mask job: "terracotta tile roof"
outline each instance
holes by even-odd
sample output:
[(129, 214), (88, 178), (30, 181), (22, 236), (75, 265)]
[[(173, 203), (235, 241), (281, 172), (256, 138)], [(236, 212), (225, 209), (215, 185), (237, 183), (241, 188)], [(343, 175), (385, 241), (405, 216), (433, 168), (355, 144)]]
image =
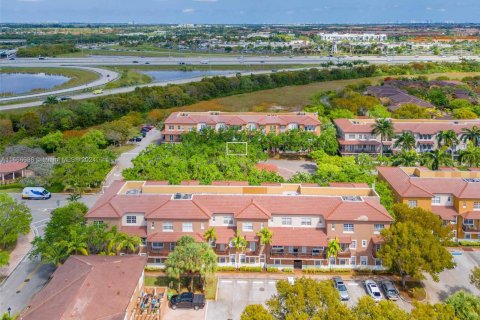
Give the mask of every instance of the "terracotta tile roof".
[(453, 206), (432, 206), (431, 209), (432, 212), (437, 215), (443, 220), (450, 221), (454, 220), (454, 217), (458, 215), (458, 214)]
[(462, 214), (462, 216), (466, 219), (480, 219), (480, 211), (469, 211), (467, 212)]
[(142, 238), (146, 238), (147, 237), (147, 233), (146, 226), (121, 226), (120, 231), (124, 233), (126, 233), (131, 236), (137, 236)]
[(327, 236), (325, 232), (321, 229), (303, 228), (279, 227), (271, 227), (270, 230), (273, 234), (272, 239), (272, 245), (285, 246), (297, 246), (320, 247), (324, 247), (328, 245)]
[(260, 205), (253, 199), (252, 200), (245, 208), (234, 214), (236, 215), (233, 216), (237, 219), (261, 219), (263, 220), (268, 219), (271, 217), (271, 213), (269, 212)]
[(248, 181), (214, 181), (213, 180), (212, 185), (219, 186), (247, 186), (249, 185)]
[(393, 221), (393, 219), (386, 210), (379, 202), (378, 198), (368, 197), (363, 197), (363, 201), (358, 202), (356, 201), (344, 201), (339, 203), (339, 204), (333, 211), (326, 215), (325, 219), (332, 221)]
[[(349, 244), (353, 241), (351, 241), (351, 237), (347, 236), (339, 236), (341, 237), (337, 237), (340, 244)], [(332, 237), (327, 240), (332, 240), (336, 238), (334, 237)]]
[(145, 217), (149, 219), (176, 219), (199, 220), (207, 220), (212, 216), (212, 212), (202, 204), (202, 202), (196, 199), (190, 200), (172, 200), (170, 199), (154, 210), (146, 214)]
[(57, 268), (48, 284), (35, 296), (27, 309), (20, 318), (26, 320), (65, 319), (89, 320), (94, 319), (124, 319), (126, 315), (126, 309), (142, 274), (147, 260), (146, 257), (136, 256), (95, 256), (70, 256), (65, 263)]
[(216, 235), (216, 243), (221, 244), (229, 244), (232, 238), (236, 237), (236, 227), (214, 227)]
[(178, 241), (182, 236), (190, 236), (194, 238), (197, 242), (201, 242), (204, 241), (203, 236), (204, 235), (194, 232), (159, 232), (152, 234), (148, 235), (147, 240), (149, 242), (169, 242), (173, 243)]
[(13, 162), (1, 163), (0, 161), (0, 173), (10, 173), (22, 170), (28, 167), (29, 164), (28, 163), (20, 162)]
[(366, 183), (361, 183), (343, 182), (332, 182), (328, 184), (331, 187), (344, 187), (363, 188), (369, 188), (369, 185)]

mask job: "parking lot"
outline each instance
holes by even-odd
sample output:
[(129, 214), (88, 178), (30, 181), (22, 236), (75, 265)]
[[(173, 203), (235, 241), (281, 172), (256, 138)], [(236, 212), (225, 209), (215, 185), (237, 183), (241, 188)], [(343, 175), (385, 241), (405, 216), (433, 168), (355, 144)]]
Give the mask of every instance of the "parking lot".
[(217, 300), (215, 301), (209, 301), (208, 306), (206, 319), (211, 320), (236, 320), (240, 319), (241, 314), (246, 306), (250, 304), (264, 304), (272, 295), (276, 293), (276, 284), (277, 280), (271, 279), (219, 279), (218, 285)]

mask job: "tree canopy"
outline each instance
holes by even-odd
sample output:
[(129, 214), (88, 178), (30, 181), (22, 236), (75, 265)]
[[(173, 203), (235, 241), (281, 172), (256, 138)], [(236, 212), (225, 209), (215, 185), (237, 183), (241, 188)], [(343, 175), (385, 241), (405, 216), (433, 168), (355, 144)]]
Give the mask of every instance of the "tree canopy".
[[(27, 234), (30, 232), (30, 226), (32, 219), (29, 208), (24, 203), (20, 203), (12, 198), (7, 193), (0, 193), (0, 248), (5, 249), (15, 244), (19, 236)], [(2, 260), (6, 259), (9, 256), (3, 253)]]

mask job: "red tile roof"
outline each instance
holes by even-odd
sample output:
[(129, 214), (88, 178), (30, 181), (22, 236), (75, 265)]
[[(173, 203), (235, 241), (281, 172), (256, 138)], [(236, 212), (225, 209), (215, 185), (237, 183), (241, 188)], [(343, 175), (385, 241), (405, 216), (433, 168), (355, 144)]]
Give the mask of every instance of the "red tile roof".
[(268, 219), (271, 217), (271, 213), (269, 212), (260, 205), (253, 199), (252, 200), (245, 208), (234, 214), (236, 215), (233, 216), (237, 219), (261, 219), (263, 220)]
[(232, 238), (236, 237), (236, 227), (214, 227), (216, 235), (216, 243), (221, 244), (229, 244)]
[(346, 201), (340, 202), (338, 206), (331, 212), (327, 214), (325, 218), (330, 221), (393, 221), (393, 219), (386, 210), (380, 203), (378, 198), (363, 197), (363, 201), (358, 202), (356, 201)]
[(454, 220), (454, 217), (458, 215), (458, 214), (453, 206), (432, 206), (431, 209), (432, 212), (437, 215), (443, 220), (450, 221)]
[(320, 247), (324, 247), (328, 245), (327, 235), (325, 233), (322, 229), (302, 228), (280, 227), (271, 227), (270, 230), (273, 234), (272, 239), (272, 245), (285, 246), (299, 246)]
[(22, 170), (28, 167), (29, 164), (28, 163), (20, 162), (8, 162), (6, 163), (0, 163), (0, 173), (11, 173)]
[(146, 226), (121, 226), (120, 231), (124, 233), (126, 233), (131, 236), (137, 236), (142, 238), (146, 238), (147, 237), (147, 233)]
[(48, 284), (35, 296), (29, 306), (20, 318), (26, 320), (67, 319), (89, 320), (94, 319), (120, 320), (126, 318), (126, 309), (143, 272), (147, 259), (137, 255), (119, 257), (115, 256), (94, 256), (70, 256), (65, 263), (57, 268)]
[(172, 242), (172, 243), (176, 242), (183, 236), (189, 236), (193, 237), (196, 241), (201, 242), (204, 240), (202, 235), (198, 233), (194, 232), (159, 232), (152, 234), (148, 235), (147, 240), (149, 242)]
[(480, 211), (469, 211), (467, 212), (463, 214), (462, 214), (465, 219), (480, 219)]

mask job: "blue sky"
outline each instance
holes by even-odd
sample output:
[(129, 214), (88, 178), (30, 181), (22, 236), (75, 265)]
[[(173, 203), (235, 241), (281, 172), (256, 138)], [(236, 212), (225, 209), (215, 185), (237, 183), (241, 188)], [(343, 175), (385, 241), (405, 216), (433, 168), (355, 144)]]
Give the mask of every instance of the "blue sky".
[(371, 23), (394, 22), (480, 22), (480, 0), (0, 0), (0, 22), (121, 22), (152, 23), (279, 23)]

